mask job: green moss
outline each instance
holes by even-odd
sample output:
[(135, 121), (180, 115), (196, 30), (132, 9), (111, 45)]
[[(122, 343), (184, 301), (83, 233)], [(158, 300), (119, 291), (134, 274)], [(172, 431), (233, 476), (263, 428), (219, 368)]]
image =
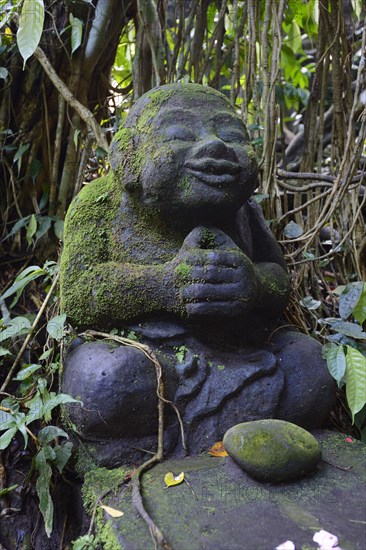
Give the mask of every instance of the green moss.
[[(211, 249), (215, 248), (216, 244), (216, 234), (208, 228), (204, 227), (202, 231), (202, 235), (201, 242), (200, 244), (202, 248), (207, 249)], [(235, 248), (233, 251), (235, 252)]]
[(183, 282), (187, 282), (191, 279), (192, 275), (192, 267), (186, 263), (182, 262), (176, 266), (175, 271), (176, 276), (177, 276), (182, 279)]
[(127, 149), (127, 148), (130, 144), (136, 132), (134, 130), (130, 128), (125, 128), (123, 127), (118, 130), (114, 136), (113, 140), (118, 143), (118, 149), (122, 151)]
[(107, 521), (107, 522), (100, 526), (97, 531), (100, 540), (102, 544), (103, 550), (119, 550), (123, 549), (118, 539), (117, 533), (112, 526), (111, 522)]
[(259, 480), (278, 481), (295, 478), (314, 470), (321, 457), (321, 452), (318, 442), (309, 432), (291, 423), (278, 420), (261, 420), (257, 421), (239, 424), (231, 428), (224, 436), (224, 445), (226, 450), (239, 465), (250, 475)]
[(86, 473), (84, 478), (84, 482), (82, 490), (82, 494), (85, 507), (88, 513), (91, 513), (97, 500), (109, 489), (117, 489), (125, 476), (127, 472), (123, 468), (109, 469), (105, 468), (96, 468)]
[[(95, 468), (85, 474), (84, 482), (82, 490), (83, 501), (86, 511), (90, 514), (94, 512), (95, 505), (104, 493), (109, 490), (116, 493), (121, 483), (127, 472), (121, 468), (114, 469), (110, 470), (106, 468)], [(96, 533), (101, 541), (103, 550), (121, 550), (121, 545), (118, 540), (117, 533), (114, 529), (111, 521), (107, 519), (103, 509), (98, 506), (96, 512), (95, 521)]]

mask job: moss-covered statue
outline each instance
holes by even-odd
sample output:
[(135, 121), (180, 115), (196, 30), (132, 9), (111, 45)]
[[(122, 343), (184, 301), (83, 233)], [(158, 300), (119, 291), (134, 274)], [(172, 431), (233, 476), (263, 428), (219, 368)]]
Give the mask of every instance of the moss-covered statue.
[[(67, 215), (61, 270), (62, 309), (76, 328), (125, 328), (153, 349), (163, 365), (166, 397), (174, 401), (182, 415), (189, 451), (195, 453), (208, 449), (235, 423), (262, 418), (281, 418), (309, 428), (321, 426), (328, 414), (334, 397), (334, 388), (321, 356), (321, 347), (310, 338), (295, 331), (275, 329), (288, 301), (290, 286), (280, 248), (265, 223), (259, 208), (250, 198), (257, 184), (257, 166), (246, 128), (225, 97), (213, 89), (193, 84), (173, 84), (149, 91), (135, 104), (113, 141), (110, 156), (112, 172), (86, 186), (74, 201)], [(114, 347), (110, 344), (85, 342), (68, 351), (63, 384), (64, 390), (81, 399), (84, 404), (70, 407), (71, 419), (85, 439), (91, 441), (100, 462), (108, 464), (137, 458), (142, 449), (155, 449), (157, 429), (156, 369), (140, 350), (130, 347)], [(175, 416), (168, 407), (165, 436), (166, 453), (176, 454), (181, 451), (180, 434)]]

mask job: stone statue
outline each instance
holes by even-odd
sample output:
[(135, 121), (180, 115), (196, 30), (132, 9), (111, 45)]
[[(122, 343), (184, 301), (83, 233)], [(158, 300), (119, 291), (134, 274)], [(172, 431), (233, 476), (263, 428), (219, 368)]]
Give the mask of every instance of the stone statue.
[[(113, 141), (110, 154), (112, 172), (85, 187), (73, 202), (67, 216), (61, 267), (61, 301), (69, 321), (77, 328), (123, 329), (151, 347), (163, 366), (166, 397), (172, 400), (182, 414), (189, 453), (200, 453), (221, 439), (227, 429), (239, 422), (264, 418), (277, 418), (291, 421), (307, 428), (320, 427), (326, 418), (334, 400), (334, 386), (321, 355), (321, 345), (295, 330), (281, 329), (278, 321), (288, 302), (290, 287), (283, 256), (256, 203), (250, 199), (257, 185), (257, 165), (245, 126), (224, 95), (210, 88), (193, 84), (171, 84), (149, 91), (136, 102)], [(157, 431), (157, 402), (155, 369), (141, 351), (131, 347), (118, 347), (102, 342), (77, 342), (69, 350), (63, 381), (63, 390), (82, 400), (83, 405), (70, 406), (70, 417), (83, 437), (96, 448), (99, 462), (108, 465), (141, 457), (142, 450), (154, 451)], [(176, 416), (166, 406), (165, 448), (168, 454), (179, 454), (182, 450)]]

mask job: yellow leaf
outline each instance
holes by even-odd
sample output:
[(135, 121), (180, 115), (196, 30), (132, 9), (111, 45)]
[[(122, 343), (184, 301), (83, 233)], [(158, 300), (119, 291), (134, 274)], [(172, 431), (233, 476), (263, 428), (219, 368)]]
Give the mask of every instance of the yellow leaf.
[(177, 476), (176, 476), (171, 472), (169, 472), (165, 475), (164, 480), (164, 481), (167, 487), (174, 486), (179, 484), (183, 482), (184, 478), (184, 472), (182, 472)]
[(228, 456), (228, 454), (225, 449), (222, 441), (216, 443), (209, 449), (208, 454), (215, 457), (224, 457)]
[(106, 505), (101, 505), (101, 508), (105, 510), (111, 517), (116, 518), (122, 517), (124, 514), (124, 512), (120, 511)]

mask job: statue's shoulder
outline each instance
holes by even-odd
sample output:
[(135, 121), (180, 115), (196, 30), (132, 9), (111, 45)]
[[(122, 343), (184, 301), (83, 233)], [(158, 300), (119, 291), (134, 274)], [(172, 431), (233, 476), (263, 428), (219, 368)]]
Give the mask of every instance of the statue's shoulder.
[(113, 179), (113, 174), (109, 173), (107, 176), (101, 177), (84, 186), (78, 194), (73, 200), (66, 215), (66, 224), (75, 223), (89, 223), (101, 221), (101, 222), (107, 218), (113, 218), (116, 214), (120, 201), (120, 193)]

